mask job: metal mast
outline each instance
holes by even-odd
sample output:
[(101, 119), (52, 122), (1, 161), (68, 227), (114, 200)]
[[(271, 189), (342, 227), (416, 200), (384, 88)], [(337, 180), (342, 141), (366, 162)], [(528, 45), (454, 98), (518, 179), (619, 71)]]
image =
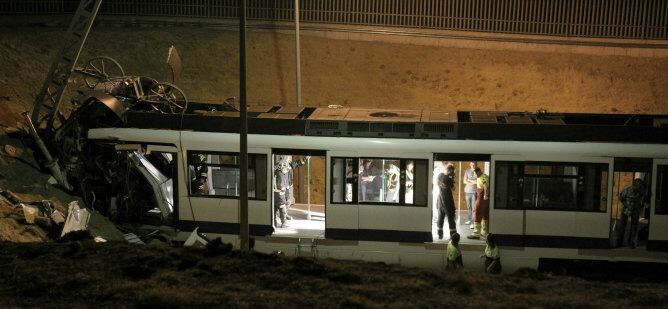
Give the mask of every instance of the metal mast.
[(32, 121), (38, 129), (46, 129), (47, 134), (52, 134), (54, 130), (54, 121), (57, 115), (60, 121), (65, 121), (64, 115), (60, 111), (60, 106), (63, 92), (67, 89), (69, 79), (80, 55), (102, 1), (103, 0), (82, 0), (68, 28), (66, 35), (61, 38), (65, 45), (59, 52), (51, 67), (47, 78), (33, 106), (31, 117)]
[(294, 14), (295, 24), (295, 51), (296, 73), (296, 102), (298, 107), (301, 107), (301, 64), (300, 33), (300, 23), (299, 4), (300, 0), (295, 0), (294, 6), (295, 8)]
[(240, 175), (241, 189), (239, 203), (240, 207), (239, 216), (240, 229), (239, 233), (240, 239), (240, 250), (245, 251), (249, 251), (249, 235), (248, 212), (248, 156), (247, 133), (248, 129), (247, 124), (247, 107), (246, 84), (246, 0), (240, 0), (240, 7), (239, 11), (240, 19), (240, 63), (239, 67), (240, 81), (240, 164)]

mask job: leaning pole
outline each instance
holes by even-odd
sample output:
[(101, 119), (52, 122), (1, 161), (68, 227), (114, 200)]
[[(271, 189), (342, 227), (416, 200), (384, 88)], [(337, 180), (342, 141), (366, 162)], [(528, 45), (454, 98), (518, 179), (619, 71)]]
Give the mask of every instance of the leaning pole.
[(240, 251), (249, 251), (249, 235), (248, 212), (248, 154), (247, 135), (248, 131), (247, 118), (246, 74), (246, 0), (240, 0), (239, 10), (240, 20), (240, 62), (239, 66), (240, 82), (240, 176), (240, 197), (239, 202), (240, 208), (239, 215), (240, 231), (239, 229), (240, 241)]

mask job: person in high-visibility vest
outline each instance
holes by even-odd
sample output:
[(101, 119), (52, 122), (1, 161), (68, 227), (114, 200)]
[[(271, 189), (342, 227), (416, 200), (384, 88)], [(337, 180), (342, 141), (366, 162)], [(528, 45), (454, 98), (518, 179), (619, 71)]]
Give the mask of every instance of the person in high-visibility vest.
[(485, 262), (485, 271), (488, 273), (496, 274), (500, 273), (502, 269), (501, 266), (499, 248), (496, 244), (494, 235), (488, 234), (486, 241), (486, 246), (484, 250), (484, 254), (480, 257), (485, 259), (484, 264)]
[(446, 262), (446, 268), (453, 269), (463, 268), (463, 261), (461, 252), (459, 248), (459, 244), (460, 236), (458, 233), (454, 233), (451, 238), (447, 246), (446, 255), (447, 255)]
[(198, 153), (196, 154), (192, 154), (190, 158), (191, 186), (190, 190), (192, 194), (205, 195), (210, 194), (207, 184), (208, 176), (208, 166), (204, 165), (204, 164), (208, 163), (206, 154)]
[(488, 222), (489, 218), (489, 176), (483, 173), (479, 166), (474, 169), (477, 176), (477, 197), (475, 202), (474, 227), (473, 234), (468, 236), (469, 239), (479, 239), (481, 236), (486, 237), (489, 230)]
[(387, 189), (384, 202), (395, 203), (399, 203), (399, 197), (400, 177), (401, 173), (399, 168), (393, 164), (387, 164), (385, 173), (386, 179), (386, 183), (385, 185)]

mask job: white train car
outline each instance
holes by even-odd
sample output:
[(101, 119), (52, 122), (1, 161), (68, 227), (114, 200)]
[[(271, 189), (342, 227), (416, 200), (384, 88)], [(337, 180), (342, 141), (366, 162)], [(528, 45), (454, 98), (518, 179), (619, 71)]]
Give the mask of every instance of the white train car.
[[(258, 113), (251, 120), (248, 141), (250, 183), (249, 220), (253, 249), (262, 252), (282, 251), (289, 255), (307, 255), (316, 257), (376, 261), (437, 269), (444, 267), (446, 242), (436, 238), (434, 223), (433, 173), (441, 161), (461, 162), (478, 161), (491, 180), (489, 227), (500, 243), (504, 271), (512, 271), (520, 267), (538, 268), (542, 261), (575, 260), (624, 261), (668, 263), (668, 220), (667, 187), (668, 145), (661, 117), (648, 117), (632, 126), (621, 116), (607, 117), (592, 115), (549, 115), (494, 113), (460, 113), (446, 121), (425, 121), (425, 111), (418, 118), (400, 119), (403, 111), (381, 114), (382, 119), (374, 121), (352, 117), (356, 112), (374, 115), (378, 111), (344, 110), (347, 117), (340, 117), (342, 110), (301, 109), (287, 117), (269, 117), (276, 109)], [(195, 115), (162, 115), (135, 113), (126, 118), (126, 127), (90, 129), (88, 139), (102, 142), (141, 144), (147, 152), (169, 153), (175, 158), (174, 225), (186, 235), (196, 227), (208, 235), (238, 245), (239, 220), (238, 177), (239, 134), (233, 132), (239, 118), (227, 117)], [(308, 155), (325, 159), (324, 177), (325, 199), (321, 232), (276, 228), (272, 192), (273, 162), (276, 155)], [(639, 247), (632, 249), (617, 242), (619, 231), (619, 202), (616, 197), (624, 185), (624, 178), (643, 178), (649, 185), (651, 198), (641, 221)], [(373, 201), (362, 196), (360, 166), (364, 160), (392, 163), (401, 169), (400, 192), (395, 200), (378, 197)], [(485, 241), (462, 238), (461, 245), (466, 268), (483, 268), (479, 258)], [(192, 183), (196, 173), (204, 174), (207, 190), (204, 194)], [(469, 226), (462, 224), (466, 218), (458, 220), (457, 231), (464, 236), (470, 234)], [(407, 166), (411, 166), (411, 186), (407, 187)], [(513, 123), (521, 117), (532, 119), (530, 123)], [(584, 119), (601, 120), (593, 124), (583, 123)], [(494, 120), (476, 123), (475, 117)], [(543, 124), (539, 121), (555, 121), (559, 123)]]

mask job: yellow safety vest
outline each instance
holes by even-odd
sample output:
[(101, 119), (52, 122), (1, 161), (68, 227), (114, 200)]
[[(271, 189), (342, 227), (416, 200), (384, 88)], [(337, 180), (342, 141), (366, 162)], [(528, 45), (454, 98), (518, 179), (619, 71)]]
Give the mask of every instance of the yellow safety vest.
[(447, 247), (447, 257), (449, 261), (455, 261), (461, 254), (460, 250), (456, 247), (450, 242)]
[(500, 257), (499, 250), (498, 246), (496, 246), (492, 249), (488, 244), (485, 248), (484, 253), (486, 257), (494, 259), (498, 259)]

